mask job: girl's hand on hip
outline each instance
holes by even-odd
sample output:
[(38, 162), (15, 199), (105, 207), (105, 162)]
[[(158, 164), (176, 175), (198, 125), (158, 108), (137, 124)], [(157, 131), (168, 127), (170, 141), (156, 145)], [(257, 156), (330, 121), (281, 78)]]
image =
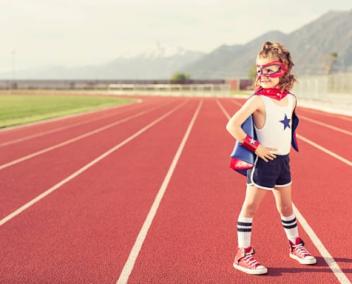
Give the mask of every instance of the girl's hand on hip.
[(255, 154), (261, 158), (266, 162), (267, 162), (276, 158), (276, 155), (274, 154), (277, 150), (277, 149), (266, 147), (259, 145), (256, 150), (255, 153)]

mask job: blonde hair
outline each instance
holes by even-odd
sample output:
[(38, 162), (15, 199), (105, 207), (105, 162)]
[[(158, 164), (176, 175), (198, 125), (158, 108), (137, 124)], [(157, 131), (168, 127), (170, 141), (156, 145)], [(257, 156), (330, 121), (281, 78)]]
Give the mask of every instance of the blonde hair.
[[(287, 71), (284, 76), (280, 78), (278, 86), (281, 90), (285, 90), (289, 91), (297, 81), (295, 77), (291, 72), (292, 68), (294, 65), (289, 51), (281, 44), (277, 42), (273, 42), (267, 41), (263, 45), (257, 56), (258, 57), (271, 58), (275, 58), (282, 62), (287, 67)], [(255, 87), (260, 87), (258, 75), (255, 81)]]

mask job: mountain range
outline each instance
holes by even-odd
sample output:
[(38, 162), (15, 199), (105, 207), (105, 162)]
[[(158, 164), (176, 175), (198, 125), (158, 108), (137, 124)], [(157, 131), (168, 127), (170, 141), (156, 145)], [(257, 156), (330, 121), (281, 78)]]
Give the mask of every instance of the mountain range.
[(333, 55), (335, 52), (336, 60), (333, 65), (333, 71), (352, 71), (352, 9), (349, 11), (331, 11), (323, 15), (316, 20), (288, 34), (283, 33), (279, 31), (271, 31), (262, 35), (243, 45), (223, 45), (194, 62), (184, 67), (182, 71), (186, 72), (191, 74), (193, 78), (218, 78), (247, 77), (250, 67), (254, 65), (256, 56), (260, 48), (265, 41), (277, 41), (283, 43), (289, 50), (295, 63), (294, 72), (301, 74), (323, 74), (329, 72), (330, 65), (333, 61)]
[[(317, 19), (288, 34), (277, 30), (268, 32), (242, 45), (222, 45), (209, 53), (205, 53), (178, 48), (172, 51), (160, 45), (153, 49), (134, 57), (119, 57), (105, 64), (74, 67), (51, 66), (39, 69), (23, 70), (16, 71), (16, 79), (152, 79), (169, 79), (173, 73), (180, 71), (188, 73), (194, 79), (225, 79), (243, 77), (248, 77), (249, 69), (254, 65), (257, 52), (265, 41), (277, 41), (282, 43), (290, 50), (295, 64), (294, 72), (301, 74), (322, 74), (337, 71), (352, 71), (352, 9), (348, 11), (329, 11)], [(0, 74), (1, 79), (10, 79), (12, 75), (8, 72)]]

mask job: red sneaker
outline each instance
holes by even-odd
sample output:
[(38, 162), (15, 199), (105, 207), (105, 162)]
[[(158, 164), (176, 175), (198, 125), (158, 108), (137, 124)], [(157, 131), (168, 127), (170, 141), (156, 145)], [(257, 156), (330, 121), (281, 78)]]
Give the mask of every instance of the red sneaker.
[(310, 252), (304, 247), (304, 243), (303, 240), (298, 237), (294, 243), (290, 241), (289, 240), (290, 252), (289, 256), (297, 261), (302, 264), (315, 264), (316, 262), (316, 258), (310, 254)]
[(257, 275), (262, 274), (266, 274), (268, 270), (267, 269), (267, 268), (260, 264), (254, 257), (255, 252), (254, 248), (250, 247), (246, 248), (239, 248), (237, 253), (235, 257), (235, 260), (233, 264), (234, 268), (239, 270), (248, 274), (255, 274)]

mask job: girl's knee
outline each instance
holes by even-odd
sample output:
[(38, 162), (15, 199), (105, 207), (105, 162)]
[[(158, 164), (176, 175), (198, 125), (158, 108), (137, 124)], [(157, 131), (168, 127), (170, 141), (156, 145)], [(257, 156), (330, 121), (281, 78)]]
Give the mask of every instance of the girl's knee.
[(244, 215), (248, 217), (253, 217), (259, 206), (258, 204), (254, 202), (250, 202), (250, 203), (245, 202), (242, 207), (242, 211), (241, 209), (242, 214), (240, 215)]
[(293, 214), (293, 209), (291, 204), (283, 204), (278, 206), (278, 210), (281, 216), (285, 216), (285, 217), (289, 216)]

